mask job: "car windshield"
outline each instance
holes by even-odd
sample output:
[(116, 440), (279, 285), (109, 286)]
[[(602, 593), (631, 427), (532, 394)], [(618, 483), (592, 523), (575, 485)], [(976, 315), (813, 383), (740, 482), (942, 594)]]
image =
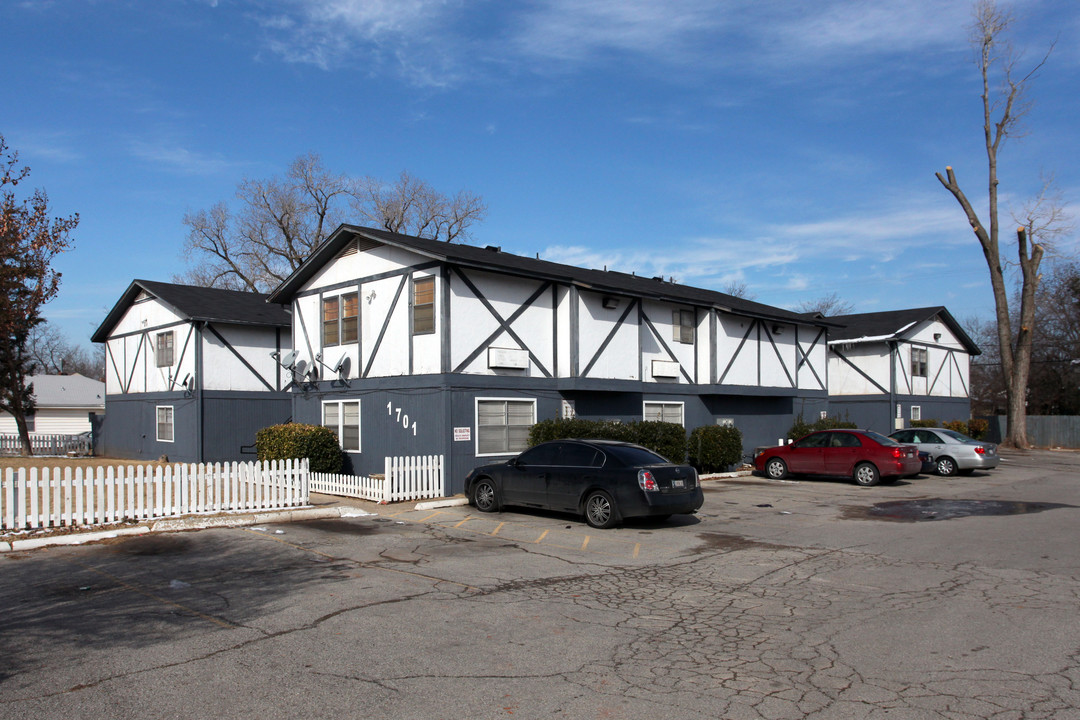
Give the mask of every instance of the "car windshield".
[(667, 464), (670, 462), (661, 456), (645, 448), (632, 446), (611, 446), (609, 453), (617, 457), (623, 463), (628, 466), (656, 465), (657, 464)]
[(956, 431), (945, 429), (938, 431), (940, 434), (944, 435), (960, 442), (978, 442), (970, 437)]
[(873, 431), (864, 431), (863, 434), (872, 439), (881, 445), (886, 446), (898, 446), (901, 444), (894, 439)]

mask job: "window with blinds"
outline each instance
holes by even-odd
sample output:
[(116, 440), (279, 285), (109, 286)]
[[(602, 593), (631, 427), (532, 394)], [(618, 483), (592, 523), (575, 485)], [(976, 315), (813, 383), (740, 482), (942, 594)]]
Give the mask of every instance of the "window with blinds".
[(535, 400), (477, 399), (476, 404), (477, 455), (511, 454), (521, 452), (527, 448), (529, 430), (535, 423)]

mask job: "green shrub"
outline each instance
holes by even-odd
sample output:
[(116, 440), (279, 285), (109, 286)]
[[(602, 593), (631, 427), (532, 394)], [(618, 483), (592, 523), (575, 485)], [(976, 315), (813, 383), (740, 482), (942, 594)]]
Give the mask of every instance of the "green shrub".
[(649, 421), (638, 421), (626, 423), (605, 420), (567, 419), (555, 418), (538, 422), (529, 431), (529, 447), (546, 441), (569, 438), (614, 440), (639, 444), (679, 464), (686, 459), (686, 430), (678, 424)]
[(922, 427), (926, 428), (935, 427), (944, 427), (939, 421), (938, 419), (926, 419), (922, 420), (915, 420), (911, 421), (911, 427)]
[(698, 427), (691, 432), (689, 440), (689, 462), (700, 472), (705, 473), (726, 471), (729, 467), (740, 462), (742, 458), (742, 434), (740, 430), (732, 426), (711, 425)]
[(974, 439), (981, 440), (985, 437), (988, 431), (989, 425), (987, 420), (979, 418), (971, 418), (968, 423), (969, 432), (967, 434)]
[(264, 428), (257, 432), (256, 441), (257, 456), (260, 461), (308, 458), (310, 462), (309, 468), (312, 472), (331, 473), (339, 473), (343, 465), (342, 453), (335, 433), (327, 427), (294, 423), (288, 423)]
[(812, 423), (807, 423), (800, 413), (794, 423), (787, 433), (787, 438), (791, 440), (796, 440), (812, 432), (823, 430), (843, 428), (853, 429), (858, 426), (852, 422), (846, 417), (842, 419), (838, 417), (827, 416), (819, 419)]

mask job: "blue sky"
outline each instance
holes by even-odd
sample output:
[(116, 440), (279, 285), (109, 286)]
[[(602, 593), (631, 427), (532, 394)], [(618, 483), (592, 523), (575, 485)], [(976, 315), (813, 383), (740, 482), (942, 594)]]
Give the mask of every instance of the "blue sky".
[[(756, 300), (785, 308), (834, 292), (863, 312), (942, 304), (959, 318), (993, 315), (985, 262), (958, 205), (933, 176), (951, 164), (970, 197), (985, 206), (986, 164), (981, 135), (980, 84), (967, 36), (971, 5), (963, 0), (300, 0), (2, 1), (4, 72), (0, 74), (0, 131), (32, 171), (32, 185), (47, 188), (56, 214), (81, 213), (74, 249), (57, 260), (64, 285), (45, 315), (82, 344), (134, 278), (168, 281), (183, 268), (184, 214), (231, 198), (240, 179), (280, 175), (297, 155), (317, 151), (332, 171), (394, 179), (403, 169), (449, 194), (463, 188), (484, 196), (489, 218), (475, 229), (473, 242), (567, 263), (673, 277), (684, 283), (721, 290), (730, 280), (744, 281)], [(1080, 41), (1080, 4), (1072, 0), (1019, 0), (1015, 37), (1027, 67), (1057, 38), (1057, 46), (1033, 87), (1026, 136), (1005, 146), (1000, 155), (1003, 226), (1014, 225), (1007, 212), (1040, 189), (1040, 171), (1053, 172), (1066, 201), (1080, 208)], [(1075, 233), (1060, 244), (1072, 251)]]

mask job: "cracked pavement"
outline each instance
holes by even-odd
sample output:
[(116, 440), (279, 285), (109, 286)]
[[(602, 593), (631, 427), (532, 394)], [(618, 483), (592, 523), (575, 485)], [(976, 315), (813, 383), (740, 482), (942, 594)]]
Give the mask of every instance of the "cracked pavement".
[[(964, 478), (920, 477), (909, 482), (866, 489), (830, 479), (778, 483), (755, 477), (710, 484), (701, 515), (596, 532), (575, 518), (549, 513), (506, 512), (486, 517), (465, 506), (430, 513), (390, 507), (377, 516), (135, 537), (84, 547), (60, 547), (0, 556), (0, 716), (48, 718), (303, 717), (478, 718), (486, 717), (810, 719), (1080, 719), (1080, 563), (1077, 558), (1080, 454), (1035, 452), (1010, 456), (997, 472)], [(908, 523), (875, 518), (870, 510), (876, 503), (930, 500), (1020, 504), (1017, 513)]]

